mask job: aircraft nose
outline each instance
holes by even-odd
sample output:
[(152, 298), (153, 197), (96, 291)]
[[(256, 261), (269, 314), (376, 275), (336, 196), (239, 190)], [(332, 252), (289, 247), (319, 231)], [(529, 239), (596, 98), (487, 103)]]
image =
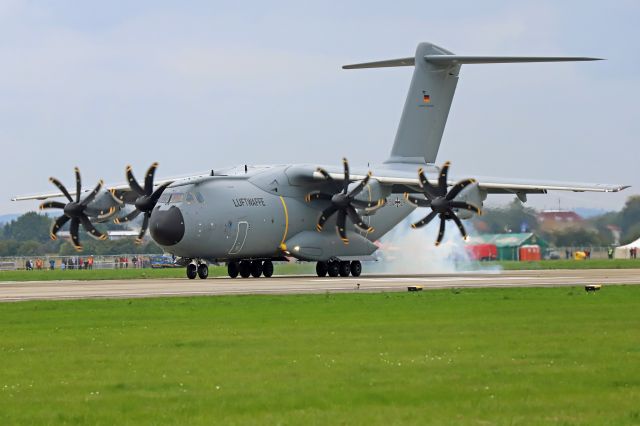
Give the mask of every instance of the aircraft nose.
[(171, 206), (168, 210), (161, 210), (157, 207), (153, 210), (150, 220), (150, 232), (153, 239), (159, 244), (165, 246), (171, 246), (180, 242), (184, 236), (185, 232), (184, 218), (179, 208), (175, 206)]

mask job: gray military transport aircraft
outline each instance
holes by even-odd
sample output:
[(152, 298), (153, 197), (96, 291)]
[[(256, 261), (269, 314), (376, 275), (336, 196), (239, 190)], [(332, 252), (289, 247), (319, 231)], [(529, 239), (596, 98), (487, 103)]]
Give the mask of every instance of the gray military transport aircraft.
[[(443, 240), (446, 221), (453, 221), (465, 239), (467, 234), (461, 221), (481, 212), (482, 205), (488, 194), (514, 194), (524, 203), (528, 194), (552, 191), (574, 191), (617, 192), (627, 187), (622, 185), (529, 182), (499, 179), (452, 179), (449, 175), (449, 162), (438, 168), (435, 163), (462, 64), (581, 61), (599, 60), (586, 57), (544, 57), (460, 56), (430, 43), (420, 43), (414, 57), (348, 65), (344, 69), (414, 66), (414, 70), (395, 140), (388, 159), (382, 164), (371, 166), (374, 173), (364, 168), (350, 168), (345, 158), (341, 167), (300, 164), (257, 166), (213, 170), (209, 173), (184, 178), (155, 181), (156, 162), (148, 169), (143, 183), (138, 183), (129, 166), (126, 170), (127, 184), (106, 187), (101, 180), (92, 190), (83, 190), (79, 171), (76, 167), (76, 192), (70, 192), (55, 178), (50, 179), (59, 192), (17, 197), (13, 200), (66, 198), (66, 202), (46, 201), (40, 207), (61, 209), (63, 214), (57, 218), (51, 231), (51, 239), (68, 221), (71, 239), (76, 249), (82, 250), (79, 235), (80, 224), (94, 238), (107, 239), (92, 223), (110, 221), (127, 222), (142, 214), (142, 225), (137, 241), (141, 242), (148, 227), (153, 240), (185, 266), (188, 279), (208, 277), (208, 262), (227, 264), (229, 277), (270, 277), (274, 270), (273, 262), (290, 258), (316, 262), (317, 276), (360, 276), (362, 269), (361, 260), (368, 260), (378, 247), (373, 243), (391, 230), (417, 208), (423, 208), (429, 213), (411, 227), (419, 228), (436, 218), (440, 220), (436, 246)], [(135, 208), (125, 216), (127, 206)]]

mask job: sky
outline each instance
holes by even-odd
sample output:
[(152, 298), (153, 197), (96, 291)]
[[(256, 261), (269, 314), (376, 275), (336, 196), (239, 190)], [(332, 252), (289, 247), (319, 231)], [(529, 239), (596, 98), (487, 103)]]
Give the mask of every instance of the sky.
[[(109, 183), (123, 183), (126, 164), (132, 164), (139, 177), (154, 160), (160, 162), (158, 177), (184, 175), (237, 164), (301, 163), (338, 164), (344, 155), (355, 165), (377, 164), (388, 158), (413, 69), (409, 67), (365, 70), (341, 70), (343, 64), (412, 56), (419, 41), (430, 41), (456, 53), (470, 55), (566, 55), (603, 57), (606, 61), (584, 63), (464, 65), (437, 161), (452, 160), (452, 172), (459, 176), (493, 176), (529, 179), (632, 184), (632, 188), (617, 194), (556, 193), (530, 196), (528, 205), (538, 208), (594, 208), (612, 210), (621, 208), (627, 197), (640, 192), (640, 171), (637, 164), (640, 123), (640, 25), (639, 1), (471, 1), (443, 2), (421, 1), (225, 2), (203, 1), (0, 1), (0, 180), (0, 214), (34, 210), (38, 203), (9, 201), (12, 196), (54, 190), (47, 178), (53, 175), (72, 187), (74, 166), (80, 167), (87, 188), (102, 178)], [(507, 203), (514, 197), (494, 196), (489, 203)]]

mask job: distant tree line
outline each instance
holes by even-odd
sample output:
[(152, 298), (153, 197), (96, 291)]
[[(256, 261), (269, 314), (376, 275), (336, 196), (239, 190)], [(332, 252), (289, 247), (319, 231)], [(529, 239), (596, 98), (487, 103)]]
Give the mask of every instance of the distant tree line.
[[(28, 212), (3, 226), (0, 230), (0, 257), (15, 256), (72, 255), (77, 253), (72, 245), (63, 238), (59, 238), (55, 241), (50, 239), (49, 235), (53, 220), (47, 216), (32, 212)], [(136, 245), (133, 238), (124, 238), (115, 240), (97, 241), (84, 232), (81, 237), (84, 248), (84, 253), (96, 255), (158, 253), (162, 253), (162, 249), (151, 241), (142, 245)], [(118, 224), (106, 223), (104, 224), (96, 224), (97, 228), (104, 232), (115, 229), (127, 229)]]
[(551, 244), (558, 247), (569, 246), (606, 246), (614, 243), (614, 237), (608, 226), (614, 225), (620, 228), (621, 232), (620, 243), (626, 244), (640, 238), (640, 196), (636, 195), (628, 198), (621, 212), (610, 212), (587, 219), (580, 225), (552, 231), (543, 231), (537, 218), (537, 213), (534, 209), (527, 207), (517, 199), (504, 207), (483, 209), (483, 215), (473, 219), (473, 224), (477, 232), (486, 233), (521, 232), (523, 223), (527, 232), (535, 232)]

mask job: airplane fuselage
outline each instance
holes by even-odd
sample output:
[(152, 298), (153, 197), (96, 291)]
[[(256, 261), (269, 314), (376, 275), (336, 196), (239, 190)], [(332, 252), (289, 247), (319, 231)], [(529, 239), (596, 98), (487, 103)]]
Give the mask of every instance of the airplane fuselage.
[[(216, 261), (225, 261), (237, 259), (271, 259), (290, 254), (301, 259), (313, 260), (370, 255), (377, 247), (371, 243), (384, 235), (413, 211), (414, 207), (397, 195), (389, 195), (386, 205), (363, 220), (375, 229), (370, 232), (360, 230), (349, 223), (347, 231), (351, 237), (348, 245), (344, 244), (336, 234), (334, 217), (328, 221), (321, 233), (315, 229), (320, 212), (328, 205), (323, 201), (305, 202), (304, 197), (309, 191), (309, 186), (292, 185), (288, 178), (285, 166), (275, 166), (245, 174), (225, 176), (211, 176), (190, 184), (170, 187), (165, 191), (151, 215), (150, 232), (155, 241), (168, 252), (180, 257)], [(362, 192), (365, 199), (371, 197), (371, 190)], [(307, 248), (307, 252), (300, 252), (300, 244)]]

